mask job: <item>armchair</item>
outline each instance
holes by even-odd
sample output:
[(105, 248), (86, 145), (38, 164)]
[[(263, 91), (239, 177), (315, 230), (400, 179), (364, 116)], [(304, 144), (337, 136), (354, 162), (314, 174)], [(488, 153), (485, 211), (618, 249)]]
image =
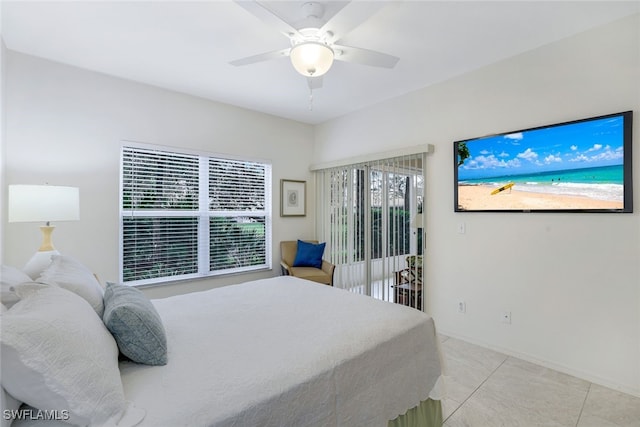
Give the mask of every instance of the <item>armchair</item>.
[[(297, 250), (297, 241), (282, 241), (280, 245), (281, 247), (281, 269), (282, 275), (290, 275), (304, 279), (309, 280), (328, 285), (333, 286), (333, 276), (335, 268), (335, 265), (323, 259), (321, 268), (309, 267), (294, 267), (293, 265), (296, 258)], [(318, 242), (314, 240), (308, 240), (305, 242), (317, 244)]]

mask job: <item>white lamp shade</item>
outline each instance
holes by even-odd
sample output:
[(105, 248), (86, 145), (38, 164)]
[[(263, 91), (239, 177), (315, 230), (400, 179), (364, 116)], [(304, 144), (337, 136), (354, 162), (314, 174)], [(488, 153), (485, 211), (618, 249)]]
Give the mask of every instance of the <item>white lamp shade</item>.
[(301, 43), (293, 47), (290, 52), (290, 59), (295, 69), (301, 74), (307, 77), (317, 77), (324, 74), (331, 68), (334, 58), (334, 53), (332, 49), (325, 44), (318, 42), (310, 41)]
[(10, 185), (8, 195), (8, 222), (38, 222), (79, 220), (79, 189), (75, 187), (40, 185)]

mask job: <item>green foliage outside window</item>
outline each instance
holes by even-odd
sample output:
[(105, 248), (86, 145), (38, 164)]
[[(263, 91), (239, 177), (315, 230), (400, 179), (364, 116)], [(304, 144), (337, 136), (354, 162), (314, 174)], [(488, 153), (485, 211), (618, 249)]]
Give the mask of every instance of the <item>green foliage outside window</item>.
[(123, 281), (150, 279), (160, 277), (167, 277), (193, 273), (197, 272), (197, 246), (192, 243), (197, 237), (197, 218), (172, 218), (134, 217), (123, 219), (124, 232), (137, 235), (135, 239), (128, 240), (123, 248)]
[[(409, 211), (399, 207), (392, 207), (388, 209), (388, 237), (390, 237), (388, 242), (384, 242), (382, 233), (383, 229), (382, 208), (372, 208), (370, 213), (371, 217), (371, 259), (378, 259), (384, 256), (392, 256), (409, 254), (411, 238), (410, 221), (411, 216)], [(364, 223), (361, 215), (354, 214), (353, 223), (359, 232), (354, 233), (354, 243), (355, 253), (349, 254), (346, 250), (339, 254), (334, 254), (336, 262), (340, 264), (364, 260)], [(347, 241), (349, 234), (348, 226), (344, 220), (340, 227), (333, 228), (340, 233), (339, 239), (343, 241)], [(388, 248), (386, 254), (382, 251), (385, 246)], [(346, 218), (346, 215), (340, 215), (341, 218)], [(347, 245), (341, 245), (343, 248)]]
[(265, 223), (264, 218), (234, 218), (216, 217), (210, 219), (210, 271), (266, 264), (265, 240)]

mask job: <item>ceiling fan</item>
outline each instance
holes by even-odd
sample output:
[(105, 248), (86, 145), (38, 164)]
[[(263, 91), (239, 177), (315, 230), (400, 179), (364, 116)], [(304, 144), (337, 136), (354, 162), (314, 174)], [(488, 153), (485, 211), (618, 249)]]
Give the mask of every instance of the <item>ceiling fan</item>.
[(322, 77), (331, 67), (334, 60), (356, 63), (377, 67), (393, 68), (398, 61), (398, 57), (367, 49), (343, 45), (339, 43), (343, 37), (388, 3), (379, 1), (349, 2), (328, 21), (323, 21), (325, 7), (321, 2), (311, 1), (302, 4), (303, 19), (295, 26), (286, 21), (265, 5), (255, 1), (246, 1), (236, 0), (237, 4), (286, 36), (290, 41), (290, 47), (230, 61), (230, 65), (241, 66), (263, 61), (289, 57), (295, 69), (307, 78), (310, 90), (322, 87)]

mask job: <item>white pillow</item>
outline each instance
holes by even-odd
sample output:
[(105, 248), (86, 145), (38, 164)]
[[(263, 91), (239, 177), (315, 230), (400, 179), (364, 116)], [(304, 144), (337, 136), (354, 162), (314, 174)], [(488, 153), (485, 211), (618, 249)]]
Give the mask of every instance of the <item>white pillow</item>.
[[(5, 411), (14, 411), (18, 410), (21, 404), (18, 400), (14, 398), (6, 392), (6, 390), (2, 386), (0, 397), (1, 402), (0, 406), (3, 412), (2, 413), (0, 424), (3, 427), (8, 427), (12, 425), (12, 421), (11, 417), (5, 416)], [(11, 412), (8, 413), (11, 414)]]
[(124, 413), (126, 408), (118, 364), (118, 349), (114, 339), (86, 301), (72, 292), (53, 286), (23, 284), (16, 286), (16, 291), (21, 300), (2, 315), (1, 353), (2, 385), (13, 397), (41, 410), (69, 410), (69, 423), (81, 425), (101, 425), (119, 420)]
[(51, 250), (49, 251), (36, 251), (33, 255), (25, 265), (22, 270), (34, 280), (46, 269), (51, 262), (52, 255), (58, 255), (61, 253), (56, 250)]
[(27, 274), (14, 267), (2, 265), (0, 275), (1, 288), (0, 299), (2, 304), (9, 308), (19, 300), (19, 299), (15, 292), (14, 287), (21, 283), (33, 281)]
[(36, 281), (41, 282), (46, 284), (57, 285), (74, 293), (82, 297), (87, 300), (101, 318), (104, 311), (104, 305), (103, 300), (104, 290), (92, 272), (80, 262), (70, 256), (60, 255), (53, 255), (51, 263), (42, 273)]

